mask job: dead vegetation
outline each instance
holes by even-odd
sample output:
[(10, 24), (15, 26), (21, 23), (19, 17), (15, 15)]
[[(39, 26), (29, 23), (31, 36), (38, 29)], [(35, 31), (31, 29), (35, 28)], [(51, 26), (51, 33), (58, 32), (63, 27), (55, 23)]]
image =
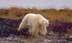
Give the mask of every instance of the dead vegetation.
[(3, 18), (16, 19), (22, 18), (26, 13), (39, 13), (46, 17), (47, 18), (51, 21), (58, 21), (56, 20), (60, 21), (67, 22), (72, 22), (72, 10), (70, 9), (62, 9), (58, 10), (54, 9), (40, 9), (32, 8), (34, 9), (27, 8), (29, 9), (22, 8), (10, 7), (12, 8), (4, 9), (0, 9), (0, 17)]

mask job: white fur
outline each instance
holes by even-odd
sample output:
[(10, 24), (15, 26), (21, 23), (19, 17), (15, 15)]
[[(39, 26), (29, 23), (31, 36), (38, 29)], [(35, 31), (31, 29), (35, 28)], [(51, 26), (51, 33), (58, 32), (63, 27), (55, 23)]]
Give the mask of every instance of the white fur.
[(43, 34), (41, 35), (46, 35), (47, 33), (47, 26), (49, 25), (49, 21), (44, 17), (40, 14), (36, 14), (30, 13), (25, 16), (24, 17), (22, 20), (22, 21), (19, 26), (18, 31), (19, 31), (23, 28), (27, 26), (29, 27), (29, 32), (33, 35), (38, 35), (38, 33)]

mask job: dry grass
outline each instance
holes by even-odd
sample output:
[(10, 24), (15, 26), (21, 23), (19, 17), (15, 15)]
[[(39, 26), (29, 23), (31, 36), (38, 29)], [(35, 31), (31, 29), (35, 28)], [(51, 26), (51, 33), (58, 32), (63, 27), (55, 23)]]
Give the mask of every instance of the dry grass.
[(0, 9), (0, 17), (3, 18), (16, 19), (22, 18), (25, 13), (39, 13), (46, 17), (47, 18), (51, 21), (58, 21), (56, 20), (60, 21), (67, 22), (72, 22), (72, 10), (68, 9), (54, 10), (56, 9), (44, 9), (40, 10), (33, 8), (35, 9), (29, 9), (19, 8), (11, 7), (13, 8), (5, 9)]

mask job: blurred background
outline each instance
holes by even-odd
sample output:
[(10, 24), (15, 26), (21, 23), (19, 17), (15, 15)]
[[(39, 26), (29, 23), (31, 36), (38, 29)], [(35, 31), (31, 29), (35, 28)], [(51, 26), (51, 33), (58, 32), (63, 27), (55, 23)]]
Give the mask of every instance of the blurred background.
[[(55, 40), (56, 39), (60, 40), (61, 39), (67, 40), (65, 41), (69, 43), (72, 42), (72, 36), (71, 38), (72, 34), (72, 1), (70, 0), (0, 0), (0, 38), (1, 36), (0, 40), (9, 39), (10, 41), (10, 39), (14, 40), (11, 38), (16, 38), (17, 41), (17, 38), (24, 38), (22, 36), (23, 34), (25, 39), (26, 38), (32, 36), (27, 32), (29, 31), (25, 30), (20, 32), (17, 32), (17, 29), (23, 17), (28, 13), (37, 13), (41, 14), (50, 21), (50, 23), (48, 29), (48, 39), (52, 39)], [(58, 42), (56, 41), (56, 43), (60, 43)], [(71, 42), (66, 41), (68, 40)], [(51, 33), (52, 30), (53, 33)], [(37, 43), (42, 43), (40, 42), (39, 42)], [(61, 40), (60, 42), (62, 43)], [(54, 39), (52, 38), (56, 38)], [(21, 40), (23, 39), (19, 39)], [(48, 43), (47, 41), (46, 43)], [(5, 37), (7, 38), (4, 38)]]

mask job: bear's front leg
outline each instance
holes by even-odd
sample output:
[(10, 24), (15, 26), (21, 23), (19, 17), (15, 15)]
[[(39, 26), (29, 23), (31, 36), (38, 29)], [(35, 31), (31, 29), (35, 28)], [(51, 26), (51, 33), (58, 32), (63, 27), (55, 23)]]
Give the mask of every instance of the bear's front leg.
[(40, 30), (40, 34), (44, 36), (47, 35), (47, 29), (45, 25), (42, 25)]

